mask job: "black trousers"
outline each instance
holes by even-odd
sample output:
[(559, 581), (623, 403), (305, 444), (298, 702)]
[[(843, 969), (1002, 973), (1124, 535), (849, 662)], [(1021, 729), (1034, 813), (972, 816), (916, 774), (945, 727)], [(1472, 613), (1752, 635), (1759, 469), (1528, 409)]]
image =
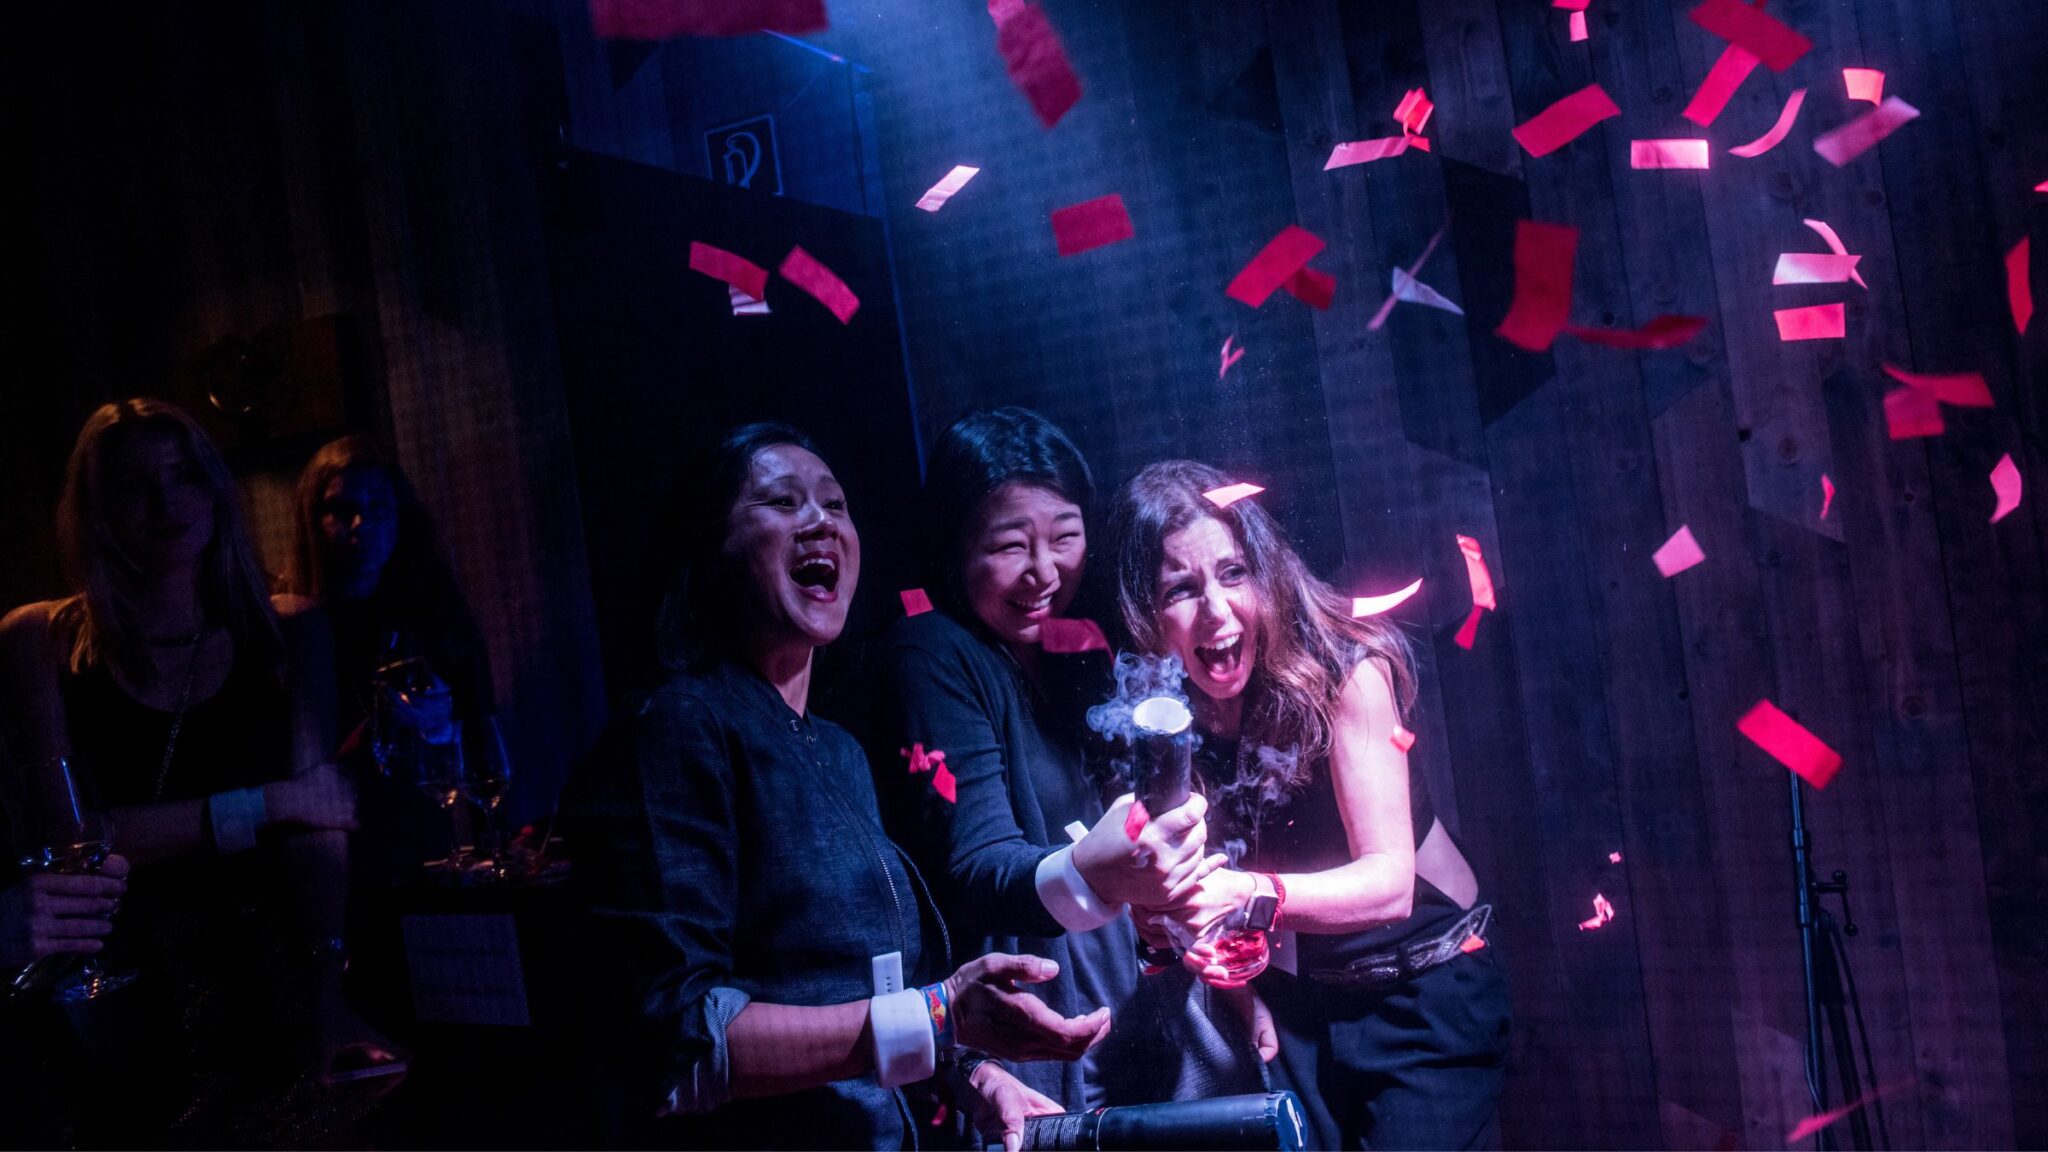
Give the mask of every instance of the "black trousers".
[(1300, 1097), (1309, 1122), (1309, 1148), (1394, 1150), (1486, 1148), (1497, 1144), (1496, 1109), (1501, 1090), (1510, 1033), (1509, 989), (1492, 944), (1451, 959), (1386, 992), (1363, 993), (1338, 989), (1271, 970), (1256, 985), (1273, 1013), (1280, 1039), (1280, 1055), (1268, 1066), (1275, 1089), (1290, 1089)]

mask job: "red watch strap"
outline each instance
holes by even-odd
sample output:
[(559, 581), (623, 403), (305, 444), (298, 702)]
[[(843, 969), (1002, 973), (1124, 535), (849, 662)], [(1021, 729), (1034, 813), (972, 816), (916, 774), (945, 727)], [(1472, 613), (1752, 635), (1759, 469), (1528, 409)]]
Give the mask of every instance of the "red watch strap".
[(1287, 899), (1287, 894), (1284, 884), (1277, 873), (1265, 873), (1266, 877), (1273, 886), (1276, 897), (1276, 903), (1272, 924), (1269, 931), (1278, 931)]

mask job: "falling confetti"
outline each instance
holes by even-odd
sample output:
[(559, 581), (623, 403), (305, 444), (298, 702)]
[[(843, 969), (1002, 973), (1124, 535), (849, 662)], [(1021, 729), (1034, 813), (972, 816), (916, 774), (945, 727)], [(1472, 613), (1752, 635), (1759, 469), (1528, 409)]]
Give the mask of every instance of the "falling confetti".
[[(1804, 219), (1802, 223), (1817, 233), (1836, 256), (1849, 256), (1845, 245), (1832, 227), (1824, 221), (1817, 219)], [(1859, 285), (1867, 289), (1868, 285), (1852, 267), (1849, 278)]]
[(1848, 99), (1877, 105), (1881, 103), (1886, 73), (1876, 69), (1845, 67), (1842, 72)]
[(1913, 373), (1885, 362), (1881, 367), (1886, 374), (1902, 383), (1925, 392), (1942, 403), (1960, 407), (1991, 407), (1995, 405), (1984, 377), (1978, 373)]
[(1807, 90), (1802, 88), (1792, 92), (1772, 128), (1762, 136), (1747, 144), (1730, 148), (1732, 154), (1746, 158), (1754, 158), (1768, 152), (1782, 142), (1789, 133), (1801, 109)]
[[(1369, 320), (1367, 327), (1369, 331), (1377, 331), (1384, 325), (1393, 308), (1401, 298), (1400, 289), (1404, 279), (1402, 270), (1396, 268), (1393, 291)], [(1405, 280), (1412, 282), (1435, 250), (1447, 231), (1447, 222), (1432, 237), (1414, 263), (1405, 270)], [(1458, 314), (1463, 315), (1461, 309)]]
[(1072, 256), (1130, 239), (1136, 234), (1119, 194), (1111, 194), (1053, 211), (1050, 216), (1058, 254), (1062, 257)]
[(1322, 239), (1297, 225), (1289, 225), (1261, 249), (1233, 279), (1226, 289), (1226, 295), (1253, 308), (1259, 307), (1298, 272), (1326, 245)]
[(2022, 498), (2022, 477), (2010, 454), (2004, 454), (1991, 472), (1989, 478), (1996, 497), (1996, 506), (1990, 518), (1990, 523), (1996, 523), (2017, 508)]
[(1787, 1146), (1809, 1138), (1858, 1110), (1882, 1098), (1911, 1085), (1913, 1081), (1909, 1078), (1865, 1095), (1844, 1106), (1802, 1119), (1786, 1136)]
[(1411, 137), (1405, 136), (1386, 137), (1336, 144), (1324, 166), (1325, 171), (1394, 157), (1405, 153), (1411, 145)]
[(693, 240), (689, 250), (689, 266), (692, 270), (725, 282), (755, 300), (764, 299), (768, 274), (765, 269), (729, 251)]
[(1612, 921), (1616, 915), (1613, 907), (1602, 894), (1597, 893), (1593, 899), (1594, 916), (1578, 923), (1580, 931), (1595, 930)]
[(1610, 863), (1617, 864), (1622, 862), (1623, 858), (1622, 853), (1618, 851), (1614, 851), (1609, 853), (1608, 859)]
[(1710, 167), (1709, 144), (1705, 139), (1640, 139), (1631, 141), (1631, 168), (1636, 169), (1706, 169)]
[(1818, 339), (1841, 338), (1845, 335), (1844, 306), (1839, 303), (1776, 310), (1774, 314), (1781, 341), (1796, 341)]
[(974, 167), (962, 165), (955, 167), (943, 178), (924, 193), (914, 206), (928, 212), (937, 212), (949, 199), (963, 188), (981, 169)]
[(1475, 604), (1453, 638), (1454, 642), (1461, 648), (1469, 651), (1474, 647), (1478, 625), (1483, 609)]
[(1619, 114), (1620, 109), (1598, 84), (1593, 84), (1559, 100), (1512, 130), (1512, 135), (1533, 157), (1545, 156), (1575, 139), (1601, 121)]
[(1775, 285), (1846, 282), (1857, 275), (1856, 267), (1861, 255), (1838, 255), (1827, 253), (1780, 253), (1771, 282)]
[(2024, 336), (2034, 310), (2030, 279), (2030, 237), (2024, 237), (2006, 254), (2005, 261), (2009, 306), (2017, 331)]
[(1264, 491), (1262, 486), (1242, 482), (1216, 488), (1203, 493), (1204, 497), (1218, 508), (1226, 508), (1238, 501)]
[(765, 300), (758, 299), (745, 293), (738, 286), (728, 283), (728, 291), (731, 311), (734, 316), (749, 315), (770, 315), (771, 311)]
[(1944, 432), (1945, 426), (1939, 403), (1930, 392), (1906, 386), (1886, 393), (1883, 399), (1889, 437), (1894, 440), (1939, 436)]
[(988, 10), (997, 27), (997, 48), (1014, 86), (1026, 96), (1044, 127), (1050, 129), (1081, 99), (1081, 84), (1051, 23), (1039, 6), (1022, 0), (989, 0)]
[(1227, 336), (1221, 351), (1221, 365), (1219, 371), (1219, 381), (1223, 378), (1234, 364), (1243, 358), (1245, 351), (1242, 347), (1233, 347), (1234, 335)]
[(1567, 226), (1526, 220), (1518, 221), (1513, 258), (1516, 285), (1510, 309), (1495, 333), (1528, 351), (1547, 351), (1565, 325), (1571, 301), (1574, 259), (1578, 237), (1577, 229)]
[(1354, 597), (1353, 602), (1352, 617), (1359, 618), (1383, 614), (1408, 600), (1420, 590), (1424, 581), (1419, 577), (1415, 582), (1397, 591), (1377, 596), (1365, 597)]
[(1822, 474), (1821, 481), (1823, 493), (1823, 501), (1820, 514), (1820, 519), (1825, 520), (1828, 516), (1832, 501), (1836, 492), (1836, 487), (1828, 475)]
[(1896, 97), (1889, 97), (1873, 110), (1814, 139), (1814, 150), (1836, 167), (1844, 166), (1877, 144), (1901, 126), (1919, 116), (1918, 110)]
[(934, 611), (933, 604), (923, 588), (903, 589), (899, 594), (906, 616), (915, 616)]
[(1459, 534), (1456, 539), (1465, 560), (1474, 606), (1490, 610), (1497, 609), (1495, 589), (1478, 540)]
[(1136, 842), (1151, 819), (1142, 801), (1134, 798), (1128, 811), (1124, 825), (1124, 830), (1129, 840)]
[(1653, 555), (1653, 561), (1658, 570), (1668, 578), (1704, 562), (1705, 555), (1687, 526), (1681, 526)]
[(1690, 12), (1690, 18), (1701, 27), (1753, 55), (1773, 72), (1783, 72), (1813, 48), (1810, 40), (1758, 7), (1736, 0), (1709, 0)]
[(1705, 328), (1708, 322), (1705, 317), (1669, 315), (1658, 315), (1638, 329), (1589, 328), (1567, 324), (1564, 332), (1586, 342), (1609, 347), (1632, 349), (1657, 350), (1676, 348), (1687, 344)]
[(778, 269), (781, 275), (815, 298), (836, 316), (843, 326), (849, 322), (860, 306), (860, 300), (838, 276), (797, 245), (792, 249)]
[(1415, 734), (1397, 724), (1390, 736), (1390, 742), (1396, 749), (1405, 754), (1412, 748), (1416, 741)]
[(1327, 310), (1333, 301), (1336, 288), (1335, 277), (1312, 268), (1303, 267), (1281, 286), (1287, 293), (1318, 310)]
[(1392, 300), (1406, 301), (1441, 310), (1460, 316), (1464, 315), (1462, 308), (1428, 285), (1416, 279), (1401, 268), (1394, 268), (1391, 275)]
[[(1734, 93), (1760, 63), (1755, 55), (1731, 43), (1720, 55), (1692, 99), (1681, 113), (1685, 118), (1704, 127), (1712, 124), (1719, 116)], [(1789, 121), (1781, 116), (1781, 123), (1789, 129)]]
[(1407, 91), (1394, 110), (1394, 119), (1402, 125), (1405, 135), (1420, 136), (1435, 107), (1421, 87)]
[(1817, 789), (1825, 788), (1841, 767), (1841, 757), (1810, 731), (1766, 699), (1760, 701), (1736, 723), (1738, 730), (1770, 755)]
[(944, 762), (945, 752), (935, 749), (927, 753), (923, 745), (919, 742), (908, 749), (899, 749), (899, 753), (909, 761), (908, 769), (911, 775), (931, 774), (934, 791), (949, 803), (957, 803), (957, 781)]
[(1075, 654), (1093, 650), (1110, 651), (1110, 646), (1100, 626), (1091, 619), (1049, 618), (1040, 623), (1040, 639), (1043, 650), (1052, 654)]

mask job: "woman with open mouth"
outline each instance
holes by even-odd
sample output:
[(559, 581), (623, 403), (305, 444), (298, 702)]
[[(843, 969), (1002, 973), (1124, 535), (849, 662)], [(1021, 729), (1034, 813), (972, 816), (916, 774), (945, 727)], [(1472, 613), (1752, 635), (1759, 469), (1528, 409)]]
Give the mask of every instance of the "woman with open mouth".
[[(622, 1056), (624, 1142), (703, 1147), (915, 1147), (900, 1086), (929, 1078), (955, 1048), (1020, 1059), (1075, 1060), (1109, 1031), (1109, 1012), (1065, 1019), (1017, 985), (1052, 979), (1055, 966), (1034, 956), (991, 955), (950, 973), (943, 929), (916, 871), (883, 832), (866, 757), (846, 731), (808, 711), (814, 650), (840, 637), (860, 577), (861, 547), (842, 487), (807, 436), (782, 424), (736, 428), (695, 460), (679, 490), (696, 495), (679, 524), (680, 567), (662, 605), (659, 644), (667, 676), (617, 723), (572, 784), (578, 881), (590, 905), (597, 992), (622, 997), (600, 1015), (620, 1022), (626, 1043), (603, 1045)], [(969, 1107), (1014, 1148), (1027, 1114), (1051, 1110), (992, 1062), (968, 1077)]]
[[(1196, 760), (1218, 838), (1238, 850), (1240, 868), (1217, 869), (1173, 915), (1197, 939), (1218, 921), (1270, 929), (1272, 964), (1252, 982), (1279, 1027), (1275, 1083), (1300, 1095), (1317, 1147), (1393, 1149), (1485, 1147), (1499, 1095), (1509, 1028), (1506, 982), (1486, 935), (1490, 913), (1464, 855), (1433, 812), (1425, 781), (1408, 763), (1402, 721), (1415, 696), (1408, 643), (1389, 622), (1351, 617), (1347, 600), (1309, 572), (1275, 520), (1253, 499), (1218, 507), (1203, 495), (1231, 483), (1220, 471), (1191, 461), (1164, 461), (1144, 468), (1120, 493), (1111, 524), (1119, 546), (1119, 603), (1140, 648), (1181, 658), (1203, 741)], [(1208, 981), (1229, 979), (1215, 957), (1197, 945), (1187, 959)]]
[(1085, 575), (1093, 483), (1087, 464), (1066, 434), (1034, 411), (1006, 408), (968, 415), (951, 426), (933, 447), (924, 487), (928, 590), (938, 610), (901, 619), (887, 635), (874, 762), (891, 821), (929, 874), (956, 940), (977, 951), (1028, 952), (1056, 958), (1063, 975), (1039, 991), (1063, 1014), (1113, 1007), (1120, 1023), (1110, 1040), (1083, 1062), (1019, 1065), (1016, 1075), (1067, 1110), (1262, 1090), (1256, 1061), (1232, 1016), (1208, 1017), (1209, 990), (1181, 972), (1141, 979), (1127, 906), (1163, 906), (1193, 891), (1205, 838), (1202, 797), (1152, 818), (1135, 840), (1125, 832), (1131, 803), (1092, 762), (1108, 750), (1084, 728), (1084, 713), (1110, 693), (1108, 652), (1047, 636), (1069, 620)]

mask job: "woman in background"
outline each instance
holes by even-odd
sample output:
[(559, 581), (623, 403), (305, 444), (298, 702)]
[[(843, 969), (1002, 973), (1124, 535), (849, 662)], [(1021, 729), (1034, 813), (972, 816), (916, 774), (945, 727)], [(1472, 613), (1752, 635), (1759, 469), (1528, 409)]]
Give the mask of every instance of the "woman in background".
[[(1220, 471), (1187, 460), (1149, 465), (1124, 487), (1114, 512), (1121, 611), (1141, 649), (1181, 658), (1203, 743), (1197, 762), (1221, 839), (1234, 843), (1242, 869), (1216, 870), (1174, 916), (1196, 938), (1215, 924), (1268, 921), (1277, 932), (1273, 964), (1254, 983), (1279, 1028), (1276, 1082), (1301, 1096), (1318, 1145), (1331, 1148), (1473, 1148), (1487, 1145), (1500, 1090), (1510, 1022), (1505, 979), (1485, 935), (1490, 914), (1463, 854), (1434, 814), (1427, 788), (1396, 738), (1415, 693), (1406, 640), (1384, 620), (1351, 618), (1346, 600), (1309, 572), (1271, 516), (1253, 499), (1219, 508), (1202, 495), (1231, 482)], [(1208, 980), (1227, 979), (1226, 971), (1198, 945), (1187, 955)]]

